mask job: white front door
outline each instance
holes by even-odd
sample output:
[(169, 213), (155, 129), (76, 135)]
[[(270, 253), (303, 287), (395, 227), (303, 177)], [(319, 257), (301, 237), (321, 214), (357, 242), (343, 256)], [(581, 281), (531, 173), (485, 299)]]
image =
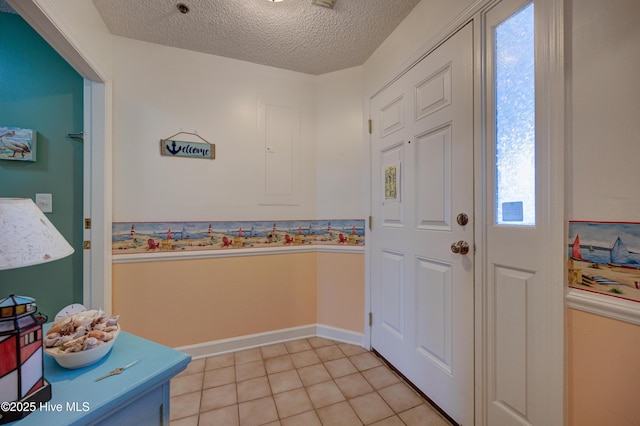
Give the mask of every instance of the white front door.
[(371, 334), (372, 346), (459, 424), (474, 424), (474, 306), (473, 103), (473, 27), (469, 23), (392, 84), (371, 99), (372, 142), (372, 204), (373, 226), (371, 234), (371, 307), (373, 318)]

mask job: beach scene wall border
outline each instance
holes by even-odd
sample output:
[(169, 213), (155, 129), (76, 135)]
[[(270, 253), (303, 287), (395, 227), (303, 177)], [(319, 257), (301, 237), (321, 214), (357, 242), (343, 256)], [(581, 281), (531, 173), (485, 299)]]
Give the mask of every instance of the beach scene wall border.
[(245, 221), (183, 221), (161, 222), (114, 222), (112, 228), (112, 251), (114, 255), (123, 254), (173, 252), (184, 251), (254, 249), (293, 246), (316, 245), (365, 246), (365, 219), (340, 219), (335, 220)]
[(572, 288), (618, 297), (640, 303), (640, 223), (634, 222), (603, 222), (569, 221), (568, 250), (568, 285)]

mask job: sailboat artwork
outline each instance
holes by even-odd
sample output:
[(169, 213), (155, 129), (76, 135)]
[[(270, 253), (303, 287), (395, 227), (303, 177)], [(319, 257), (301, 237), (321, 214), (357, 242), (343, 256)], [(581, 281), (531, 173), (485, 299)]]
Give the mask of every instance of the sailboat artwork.
[(582, 256), (580, 246), (579, 234), (578, 236), (577, 234), (573, 244), (572, 249), (571, 257), (575, 259), (582, 260)]
[(568, 258), (568, 285), (573, 288), (593, 292), (640, 302), (640, 223), (595, 222), (571, 221), (569, 225)]
[[(168, 251), (187, 251), (202, 250), (271, 248), (281, 246), (289, 247), (310, 245), (365, 246), (365, 221), (361, 219), (333, 220), (266, 221), (182, 222), (114, 222), (112, 229), (112, 251), (114, 255), (134, 253), (152, 253)], [(207, 229), (205, 234), (201, 229)]]

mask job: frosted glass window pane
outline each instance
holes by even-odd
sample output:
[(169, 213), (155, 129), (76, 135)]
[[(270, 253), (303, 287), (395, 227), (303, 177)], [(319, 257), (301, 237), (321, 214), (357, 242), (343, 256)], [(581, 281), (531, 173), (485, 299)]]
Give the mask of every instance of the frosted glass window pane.
[(495, 101), (496, 133), (495, 137), (496, 185), (495, 224), (535, 225), (535, 89), (533, 4), (530, 4), (497, 26), (494, 33), (495, 47)]

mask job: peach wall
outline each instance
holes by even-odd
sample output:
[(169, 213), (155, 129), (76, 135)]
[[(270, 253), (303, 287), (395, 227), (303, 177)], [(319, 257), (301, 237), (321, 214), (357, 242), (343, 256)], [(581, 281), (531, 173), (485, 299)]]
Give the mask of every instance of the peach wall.
[(324, 325), (343, 329), (360, 333), (364, 333), (365, 281), (365, 256), (361, 254), (321, 253), (317, 254), (318, 323)]
[(640, 369), (638, 365), (640, 350), (640, 327), (630, 324), (573, 309), (567, 309), (568, 345), (567, 361), (568, 371), (568, 413), (570, 426), (633, 425), (640, 425), (640, 412), (637, 406), (637, 401), (640, 394)]
[(301, 253), (297, 254), (268, 255), (175, 261), (113, 264), (113, 312), (121, 315), (121, 323), (124, 330), (154, 341), (173, 347), (188, 345), (306, 325), (315, 324), (317, 318), (316, 299), (316, 253)]
[(113, 312), (120, 315), (123, 329), (140, 336), (173, 347), (183, 346), (308, 325), (320, 324), (362, 334), (364, 325), (364, 254), (310, 252), (188, 260), (178, 260), (154, 262), (118, 263), (113, 264)]

